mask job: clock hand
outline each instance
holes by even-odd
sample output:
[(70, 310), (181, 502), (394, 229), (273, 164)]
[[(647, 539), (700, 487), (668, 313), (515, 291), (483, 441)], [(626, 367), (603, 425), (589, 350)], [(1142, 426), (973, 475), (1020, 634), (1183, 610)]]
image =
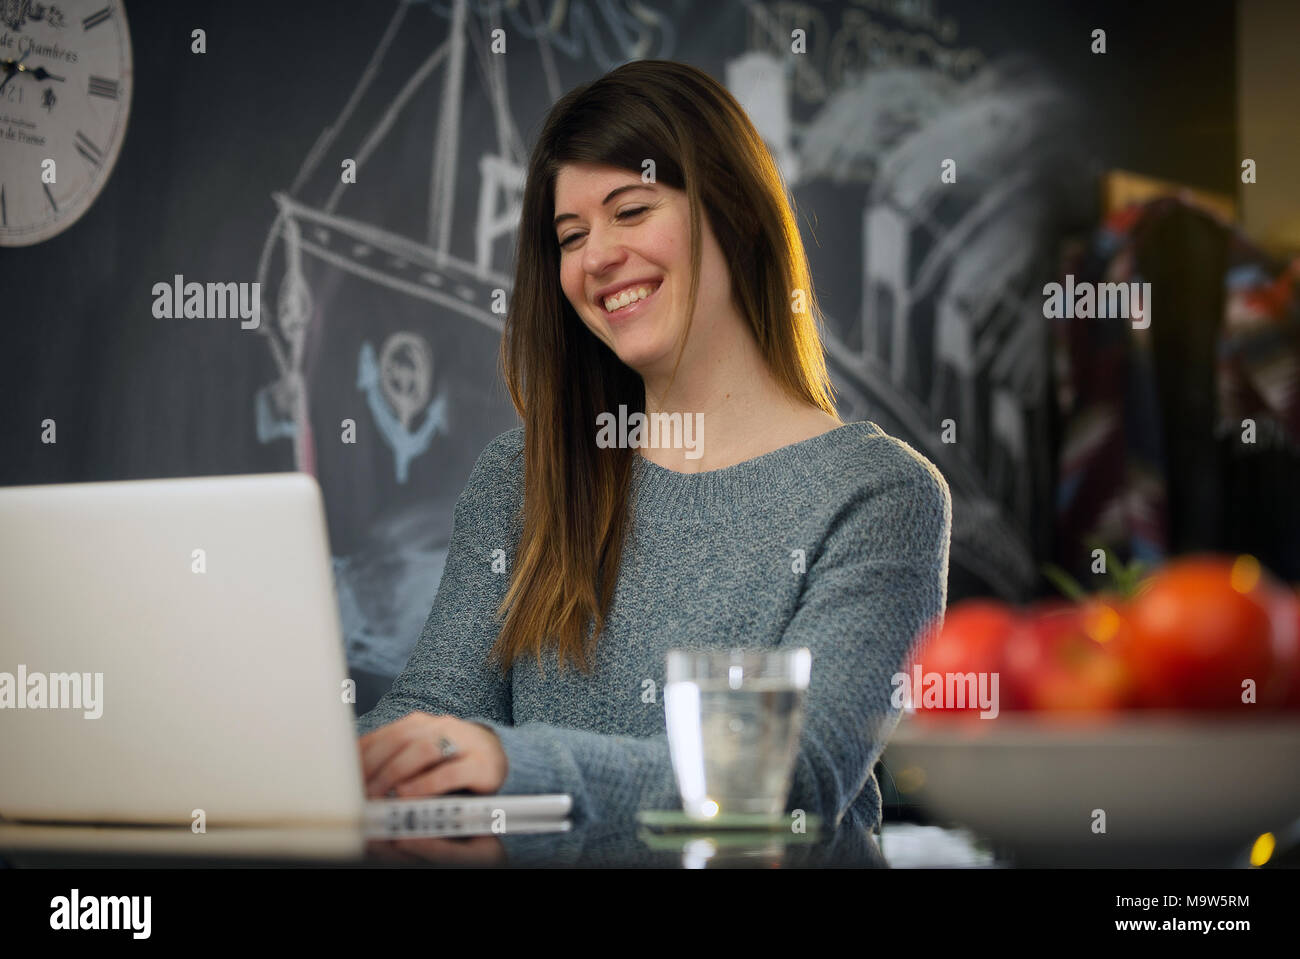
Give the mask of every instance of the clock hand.
[(30, 52), (29, 48), (17, 61), (11, 58), (2, 62), (6, 72), (6, 75), (3, 81), (0, 81), (0, 92), (9, 81), (18, 71), (23, 70), (22, 62)]
[(0, 61), (0, 66), (3, 66), (7, 75), (11, 76), (17, 73), (29, 73), (39, 81), (50, 79), (64, 82), (66, 78), (52, 74), (44, 67), (31, 68), (24, 66), (21, 61), (9, 60)]
[(52, 74), (44, 66), (33, 68), (24, 66), (23, 61), (26, 57), (26, 52), (20, 60), (8, 59), (0, 60), (0, 67), (3, 67), (7, 76), (11, 76), (17, 72), (24, 72), (31, 73), (38, 80), (50, 79), (64, 81), (66, 78)]

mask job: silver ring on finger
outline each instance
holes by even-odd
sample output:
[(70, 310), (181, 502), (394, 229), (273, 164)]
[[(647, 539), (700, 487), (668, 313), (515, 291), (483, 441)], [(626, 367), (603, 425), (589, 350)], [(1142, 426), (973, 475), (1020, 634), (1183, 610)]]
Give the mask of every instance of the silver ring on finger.
[(438, 741), (438, 745), (442, 758), (449, 758), (457, 754), (458, 748), (454, 743), (445, 736), (441, 736)]

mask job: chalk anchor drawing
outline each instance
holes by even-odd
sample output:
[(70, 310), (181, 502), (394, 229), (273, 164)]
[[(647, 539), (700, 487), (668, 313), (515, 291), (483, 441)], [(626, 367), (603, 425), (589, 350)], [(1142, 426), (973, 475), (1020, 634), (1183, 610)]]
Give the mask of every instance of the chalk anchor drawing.
[(448, 433), (446, 395), (442, 392), (426, 406), (422, 424), (414, 432), (409, 427), (430, 393), (432, 378), (431, 352), (422, 338), (410, 333), (400, 333), (389, 337), (378, 360), (371, 342), (364, 341), (359, 358), (357, 388), (364, 393), (376, 425), (395, 455), (396, 482), (407, 483), (410, 461), (429, 449), (433, 437), (439, 432)]

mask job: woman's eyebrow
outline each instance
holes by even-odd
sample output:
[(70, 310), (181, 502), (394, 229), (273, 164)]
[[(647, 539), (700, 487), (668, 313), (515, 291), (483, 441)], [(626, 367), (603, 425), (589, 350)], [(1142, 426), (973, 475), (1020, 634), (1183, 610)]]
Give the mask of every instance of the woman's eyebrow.
[[(650, 184), (638, 183), (633, 183), (618, 187), (613, 190), (606, 196), (602, 202), (602, 206), (606, 205), (617, 196), (629, 190), (641, 189), (654, 190)], [(563, 213), (554, 218), (553, 225), (557, 226), (563, 221), (569, 219), (577, 218), (577, 214), (571, 213)]]

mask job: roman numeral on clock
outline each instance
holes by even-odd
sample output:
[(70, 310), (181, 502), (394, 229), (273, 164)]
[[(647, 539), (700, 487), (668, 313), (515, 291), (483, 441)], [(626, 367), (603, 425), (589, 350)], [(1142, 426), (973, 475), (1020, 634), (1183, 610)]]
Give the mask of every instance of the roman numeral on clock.
[(83, 29), (88, 30), (108, 20), (112, 14), (112, 7), (106, 7), (88, 16), (83, 19)]
[(0, 225), (7, 226), (7, 207), (3, 185), (0, 185)]
[(96, 166), (100, 166), (103, 160), (102, 151), (80, 131), (77, 131), (74, 140), (74, 144), (77, 151), (87, 160)]
[(88, 95), (93, 95), (116, 100), (119, 96), (119, 85), (118, 81), (95, 76), (90, 76), (88, 83)]

